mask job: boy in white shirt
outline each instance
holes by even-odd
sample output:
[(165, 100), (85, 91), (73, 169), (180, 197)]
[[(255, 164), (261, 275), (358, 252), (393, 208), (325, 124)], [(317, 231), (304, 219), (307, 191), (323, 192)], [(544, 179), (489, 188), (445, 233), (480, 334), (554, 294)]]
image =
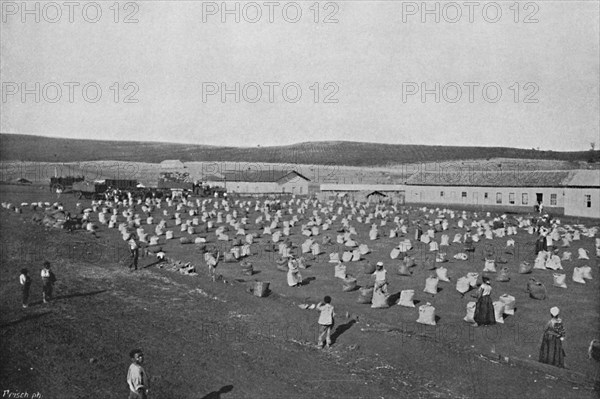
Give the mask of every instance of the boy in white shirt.
[(161, 247), (157, 253), (156, 254), (159, 263), (165, 261), (166, 254)]
[(41, 275), (43, 286), (43, 303), (48, 303), (52, 299), (53, 287), (54, 283), (56, 282), (56, 278), (54, 274), (50, 269), (50, 264), (47, 260), (43, 263), (43, 267), (41, 271)]
[(384, 268), (383, 262), (378, 262), (376, 265), (376, 269), (373, 275), (376, 283), (386, 283), (387, 279), (386, 278), (386, 271)]
[(138, 270), (139, 249), (139, 245), (134, 237), (131, 237), (128, 241), (130, 252), (130, 263), (129, 267), (130, 271), (137, 270)]
[(31, 279), (28, 274), (28, 269), (24, 268), (22, 269), (21, 270), (21, 274), (19, 279), (22, 287), (22, 304), (23, 308), (27, 308), (28, 306), (29, 295), (31, 283)]
[(326, 348), (329, 348), (331, 344), (331, 331), (334, 325), (334, 316), (335, 318), (334, 308), (331, 304), (331, 296), (325, 296), (323, 301), (316, 305), (316, 309), (320, 311), (320, 316), (318, 321), (320, 334), (318, 340), (318, 349), (322, 348), (324, 341), (326, 344)]
[(142, 366), (144, 360), (142, 351), (139, 349), (135, 349), (130, 352), (130, 356), (133, 361), (128, 370), (127, 378), (127, 382), (130, 390), (129, 399), (147, 399), (148, 385), (149, 379), (147, 374)]

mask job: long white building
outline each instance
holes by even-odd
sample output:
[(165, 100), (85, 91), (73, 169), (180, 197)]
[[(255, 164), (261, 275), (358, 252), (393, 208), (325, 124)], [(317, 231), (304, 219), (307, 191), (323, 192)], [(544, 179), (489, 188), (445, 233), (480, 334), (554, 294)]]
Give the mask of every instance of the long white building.
[(424, 204), (440, 206), (452, 206), (490, 210), (528, 212), (533, 210), (535, 205), (541, 204), (549, 212), (571, 216), (594, 218), (600, 218), (600, 170), (523, 171), (513, 170), (505, 172), (489, 171), (417, 172), (410, 177), (403, 184), (378, 185), (321, 184), (321, 199), (331, 199), (342, 194), (356, 200), (365, 200), (368, 193), (375, 191), (386, 193), (392, 193), (391, 198), (395, 202), (402, 202), (408, 204)]

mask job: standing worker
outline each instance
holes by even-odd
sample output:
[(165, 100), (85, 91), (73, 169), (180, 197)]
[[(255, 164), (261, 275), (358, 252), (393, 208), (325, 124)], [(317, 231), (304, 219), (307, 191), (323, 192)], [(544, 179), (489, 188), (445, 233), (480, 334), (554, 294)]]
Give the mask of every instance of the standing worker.
[(551, 319), (546, 325), (544, 332), (539, 354), (539, 362), (549, 364), (557, 367), (564, 368), (564, 361), (565, 353), (562, 344), (566, 335), (563, 323), (559, 315), (560, 311), (558, 307), (553, 307), (550, 309)]
[(323, 343), (326, 343), (326, 348), (329, 348), (331, 344), (331, 332), (333, 328), (334, 324), (334, 316), (335, 318), (334, 308), (331, 304), (331, 296), (325, 296), (323, 302), (317, 304), (316, 309), (320, 312), (320, 316), (318, 321), (319, 327), (318, 347), (320, 350), (323, 346)]
[(24, 268), (22, 269), (21, 270), (21, 274), (19, 279), (22, 287), (22, 304), (23, 308), (27, 308), (28, 306), (28, 302), (31, 283), (31, 279), (28, 274), (28, 269)]
[(492, 288), (490, 284), (490, 279), (487, 277), (482, 277), (483, 281), (477, 292), (477, 301), (474, 316), (475, 326), (484, 326), (496, 324), (494, 309), (491, 297)]
[(298, 262), (293, 256), (290, 256), (288, 263), (288, 267), (287, 282), (290, 287), (299, 287), (303, 284), (303, 279), (299, 271)]
[(382, 285), (388, 282), (386, 276), (387, 272), (384, 268), (384, 264), (380, 261), (381, 262), (377, 262), (375, 271), (373, 274), (373, 278), (375, 279), (375, 283), (381, 283), (381, 286)]
[(423, 233), (422, 227), (421, 226), (420, 222), (421, 221), (417, 222), (417, 226), (415, 232), (415, 239), (416, 241), (420, 241), (421, 237)]
[(130, 357), (132, 361), (131, 365), (129, 367), (127, 377), (127, 382), (130, 390), (129, 399), (147, 399), (148, 395), (148, 387), (149, 379), (147, 374), (142, 366), (144, 359), (143, 353), (141, 349), (133, 349), (130, 353)]
[(50, 262), (44, 261), (42, 270), (41, 271), (41, 276), (43, 284), (43, 303), (48, 303), (52, 299), (53, 287), (54, 283), (56, 282), (56, 278), (54, 274), (50, 269)]
[(132, 236), (128, 242), (130, 251), (130, 257), (131, 261), (129, 267), (130, 271), (136, 270), (138, 269), (139, 249), (139, 247), (135, 239), (136, 238)]
[(537, 256), (538, 253), (542, 251), (548, 251), (547, 238), (546, 239), (547, 234), (547, 230), (546, 229), (542, 227), (540, 230), (538, 237), (536, 240), (535, 245), (535, 255)]

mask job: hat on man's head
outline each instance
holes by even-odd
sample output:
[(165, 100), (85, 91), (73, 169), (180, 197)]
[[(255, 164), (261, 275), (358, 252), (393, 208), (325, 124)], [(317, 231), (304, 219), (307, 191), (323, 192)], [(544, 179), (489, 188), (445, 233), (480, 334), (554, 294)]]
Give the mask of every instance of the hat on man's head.
[(551, 315), (555, 317), (559, 315), (560, 311), (558, 307), (554, 306), (556, 307), (552, 307), (550, 310)]
[(383, 262), (379, 261), (381, 262), (377, 262), (376, 266), (379, 267), (383, 267), (384, 263), (383, 265)]

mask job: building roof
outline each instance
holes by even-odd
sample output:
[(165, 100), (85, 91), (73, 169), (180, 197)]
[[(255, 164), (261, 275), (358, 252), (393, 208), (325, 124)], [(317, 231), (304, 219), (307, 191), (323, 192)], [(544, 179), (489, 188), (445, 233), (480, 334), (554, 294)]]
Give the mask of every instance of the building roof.
[(365, 191), (370, 192), (375, 191), (384, 192), (403, 191), (406, 189), (405, 185), (393, 184), (336, 184), (324, 183), (320, 185), (321, 191), (337, 191), (350, 192)]
[(571, 171), (542, 171), (520, 170), (493, 171), (455, 170), (449, 169), (432, 172), (425, 171), (416, 173), (407, 180), (407, 185), (471, 186), (486, 187), (560, 187), (565, 185), (565, 181), (569, 178)]
[(218, 181), (241, 182), (276, 182), (281, 183), (298, 178), (310, 181), (310, 180), (301, 174), (293, 170), (281, 170), (267, 169), (265, 170), (242, 170), (238, 171), (224, 172), (221, 177), (215, 175), (205, 176), (203, 180), (206, 181)]

